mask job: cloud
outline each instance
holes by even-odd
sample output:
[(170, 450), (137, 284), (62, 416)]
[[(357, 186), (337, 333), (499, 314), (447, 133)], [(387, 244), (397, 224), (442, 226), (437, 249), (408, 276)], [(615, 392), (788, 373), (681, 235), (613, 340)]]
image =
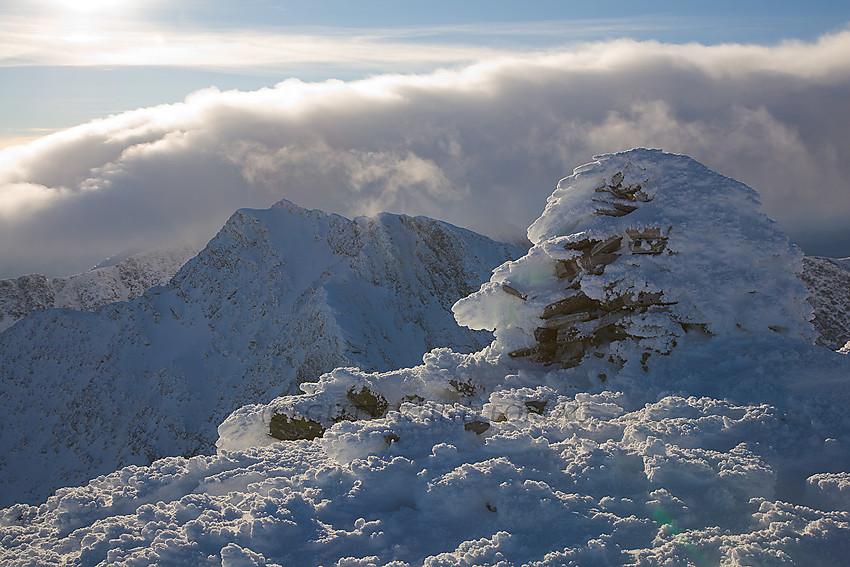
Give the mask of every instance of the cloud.
[[(262, 28), (190, 29), (126, 21), (88, 19), (80, 24), (61, 18), (12, 17), (0, 21), (0, 66), (41, 65), (64, 66), (127, 66), (150, 65), (184, 67), (250, 72), (308, 65), (356, 66), (389, 69), (409, 68), (411, 64), (419, 65), (452, 64), (505, 55), (505, 49), (471, 45), (460, 40), (453, 42), (434, 42), (433, 36), (458, 33), (462, 30), (416, 28), (404, 33), (398, 30), (342, 28), (315, 28), (308, 30), (274, 31)], [(487, 28), (483, 33), (513, 37), (520, 32)], [(530, 35), (535, 31), (552, 35), (552, 29), (533, 25), (523, 33)]]
[(385, 210), (433, 216), (505, 239), (521, 232), (541, 211), (557, 180), (596, 154), (646, 146), (689, 155), (720, 172), (743, 181), (761, 193), (765, 211), (793, 236), (844, 230), (850, 217), (850, 112), (850, 32), (840, 32), (811, 43), (792, 42), (770, 47), (750, 45), (674, 45), (626, 40), (589, 44), (558, 52), (498, 58), (462, 68), (419, 75), (385, 75), (361, 81), (308, 83), (293, 80), (253, 92), (205, 90), (192, 94), (182, 103), (141, 109), (85, 124), (0, 152), (0, 277), (35, 271), (56, 275), (81, 270), (118, 250), (158, 245), (169, 240), (211, 236), (234, 210), (241, 207), (267, 207), (283, 197), (301, 205), (351, 216)]
[(0, 14), (0, 66), (164, 66), (248, 73), (260, 73), (319, 66), (343, 69), (421, 70), (507, 56), (517, 50), (526, 51), (607, 37), (629, 37), (686, 30), (696, 34), (704, 28), (730, 27), (728, 22), (659, 14), (622, 17), (568, 19), (548, 17), (544, 20), (382, 27), (378, 26), (362, 27), (293, 25), (273, 19), (259, 26), (232, 19), (234, 13), (212, 25), (196, 12), (193, 27), (184, 24), (193, 19), (184, 13), (155, 14), (124, 2), (118, 8), (108, 2), (94, 10), (79, 10), (86, 2), (68, 2), (63, 11), (60, 5), (30, 1), (30, 7)]

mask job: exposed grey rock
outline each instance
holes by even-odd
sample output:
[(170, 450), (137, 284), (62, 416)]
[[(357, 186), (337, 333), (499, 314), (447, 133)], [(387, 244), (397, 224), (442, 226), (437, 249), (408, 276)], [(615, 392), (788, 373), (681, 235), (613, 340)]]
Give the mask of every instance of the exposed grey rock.
[(837, 350), (850, 340), (850, 259), (838, 259), (806, 256), (803, 261), (803, 270), (800, 275), (803, 280), (810, 295), (808, 300), (814, 311), (813, 325), (817, 334), (816, 344)]

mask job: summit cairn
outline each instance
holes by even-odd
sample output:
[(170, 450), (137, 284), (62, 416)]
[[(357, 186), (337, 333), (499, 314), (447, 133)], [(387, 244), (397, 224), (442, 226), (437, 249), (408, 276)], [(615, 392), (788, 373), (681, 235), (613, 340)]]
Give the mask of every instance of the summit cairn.
[(523, 258), (500, 266), (478, 292), (458, 302), (453, 309), (459, 323), (472, 328), (495, 330), (494, 348), (511, 358), (567, 368), (575, 367), (591, 356), (620, 368), (629, 360), (639, 360), (643, 367), (652, 354), (668, 354), (685, 335), (706, 336), (767, 331), (811, 339), (810, 310), (805, 300), (807, 292), (794, 273), (801, 270), (802, 255), (758, 208), (758, 194), (746, 185), (716, 173), (687, 156), (664, 153), (658, 150), (637, 149), (626, 152), (599, 156), (559, 182), (542, 215), (527, 230), (533, 246)]
[[(484, 434), (487, 425), (504, 421), (508, 413), (544, 415), (554, 395), (551, 384), (564, 383), (559, 371), (601, 379), (650, 371), (655, 357), (690, 350), (682, 343), (724, 337), (759, 350), (781, 336), (812, 339), (811, 312), (804, 284), (794, 274), (802, 266), (802, 255), (758, 208), (757, 193), (742, 183), (715, 173), (689, 157), (638, 148), (624, 153), (599, 156), (559, 182), (543, 213), (527, 230), (533, 245), (524, 257), (501, 264), (477, 291), (452, 305), (457, 322), (468, 327), (493, 331), (495, 339), (490, 346), (469, 355), (438, 348), (424, 355), (421, 366), (383, 373), (367, 373), (351, 368), (338, 368), (321, 376), (317, 382), (300, 384), (303, 394), (279, 397), (267, 404), (246, 406), (231, 414), (219, 427), (218, 450), (234, 451), (284, 440), (307, 440), (354, 433), (362, 420), (380, 420), (393, 412), (413, 412), (424, 417), (441, 403), (465, 410), (451, 417)], [(370, 447), (389, 448), (396, 434), (376, 423)], [(541, 365), (545, 372), (513, 373), (518, 370), (538, 370)], [(569, 386), (581, 387), (581, 379)]]

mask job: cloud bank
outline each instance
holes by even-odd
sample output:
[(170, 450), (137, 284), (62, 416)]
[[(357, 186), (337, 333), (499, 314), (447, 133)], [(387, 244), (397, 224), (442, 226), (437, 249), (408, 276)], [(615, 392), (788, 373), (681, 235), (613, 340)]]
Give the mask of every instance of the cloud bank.
[(790, 42), (771, 47), (752, 45), (676, 45), (625, 40), (584, 45), (563, 51), (490, 60), (462, 68), (423, 75), (385, 75), (359, 81), (307, 83), (289, 79), (272, 88), (250, 92), (206, 90), (191, 94), (182, 103), (141, 109), (88, 123), (0, 152), (0, 278), (35, 272), (58, 275), (81, 271), (116, 252), (211, 236), (234, 210), (241, 207), (267, 207), (284, 197), (300, 205), (350, 216), (387, 211), (429, 215), (503, 239), (520, 233), (538, 216), (557, 181), (594, 155), (642, 146), (689, 154), (713, 169), (747, 183), (760, 192), (766, 213), (794, 238), (807, 239), (816, 254), (850, 255), (849, 245), (850, 180), (850, 31), (828, 35), (813, 43)]

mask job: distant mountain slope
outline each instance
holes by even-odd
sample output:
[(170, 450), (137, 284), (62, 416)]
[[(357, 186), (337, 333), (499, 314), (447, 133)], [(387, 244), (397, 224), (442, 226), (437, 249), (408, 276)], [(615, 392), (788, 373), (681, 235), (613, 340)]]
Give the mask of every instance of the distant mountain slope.
[(838, 259), (819, 257), (804, 257), (802, 276), (810, 295), (809, 301), (814, 311), (813, 325), (818, 335), (817, 344), (836, 350), (850, 341), (850, 258)]
[(495, 330), (496, 341), (471, 355), (435, 348), (415, 367), (376, 373), (341, 367), (301, 386), (302, 393), (242, 407), (221, 423), (217, 456), (169, 457), (146, 467), (127, 467), (81, 486), (60, 489), (41, 506), (19, 505), (0, 511), (0, 565), (32, 565), (413, 566), (800, 566), (847, 565), (850, 520), (850, 357), (813, 345), (806, 289), (798, 277), (803, 256), (759, 209), (753, 190), (684, 156), (642, 149), (597, 157), (560, 182), (539, 219), (528, 230), (533, 245), (523, 257), (499, 266), (479, 289), (453, 306), (459, 322)]
[(150, 287), (166, 284), (185, 262), (197, 254), (199, 248), (185, 244), (180, 246), (159, 248), (130, 256), (115, 264), (96, 268), (80, 274), (49, 279), (42, 275), (33, 274), (11, 279), (0, 280), (0, 332), (10, 327), (23, 317), (37, 310), (56, 307), (88, 311), (116, 301), (126, 301), (137, 297)]
[(0, 415), (16, 417), (0, 421), (0, 504), (41, 500), (58, 487), (77, 483), (126, 464), (145, 464), (164, 455), (188, 455), (214, 451), (217, 424), (239, 406), (296, 391), (299, 381), (312, 380), (336, 366), (355, 365), (367, 370), (382, 370), (418, 364), (426, 351), (443, 344), (468, 352), (485, 346), (493, 335), (458, 327), (450, 311), (453, 302), (475, 290), (496, 265), (523, 253), (517, 248), (435, 220), (387, 214), (351, 220), (282, 203), (268, 210), (242, 210), (235, 213), (215, 238), (164, 287), (154, 287), (132, 302), (110, 304), (92, 313), (57, 309), (34, 313), (0, 335)]

